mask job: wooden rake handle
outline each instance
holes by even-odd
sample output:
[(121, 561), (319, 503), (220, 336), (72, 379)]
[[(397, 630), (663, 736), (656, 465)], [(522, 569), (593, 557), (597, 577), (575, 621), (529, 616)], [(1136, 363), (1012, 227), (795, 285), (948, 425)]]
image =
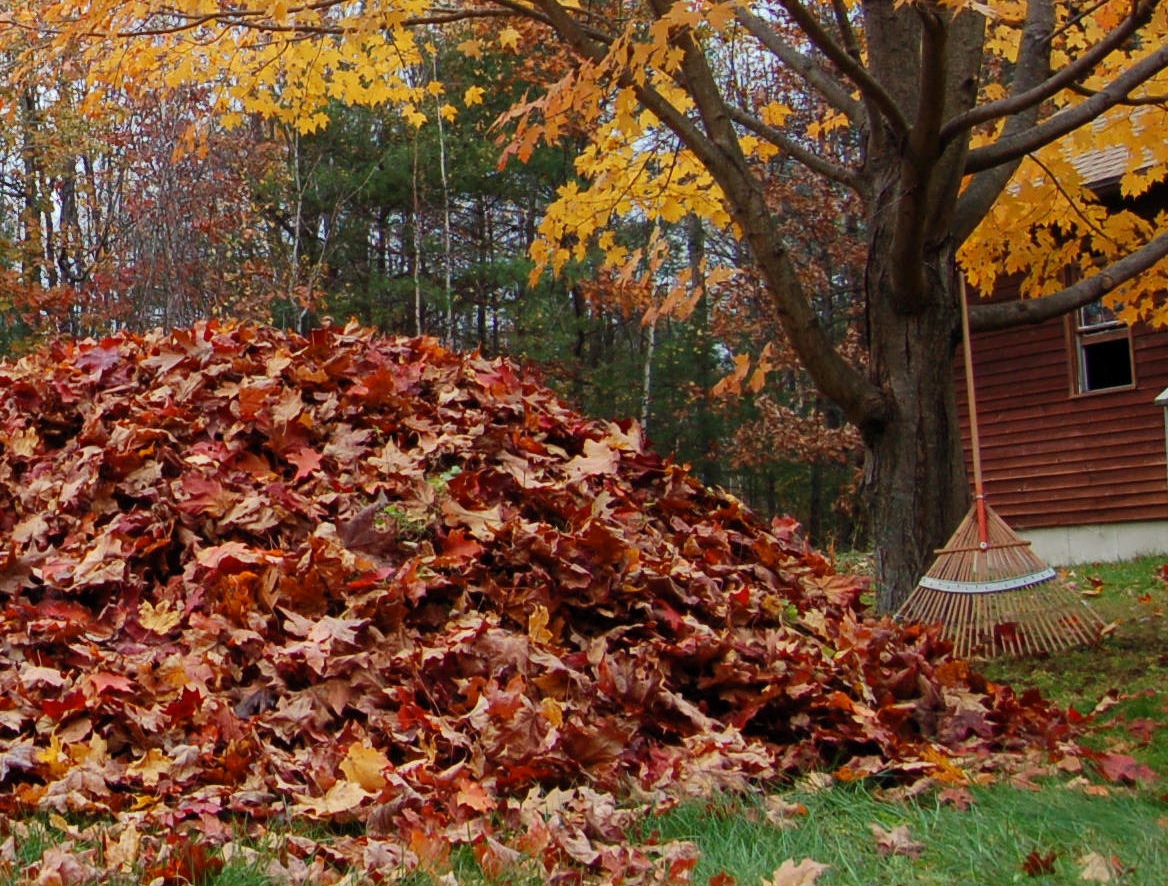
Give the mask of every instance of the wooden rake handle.
[(982, 474), (975, 388), (973, 370), (971, 340), (965, 279), (964, 274), (958, 271), (958, 289), (961, 314), (963, 357), (970, 428), (971, 450), (974, 481), (974, 497), (978, 528), (979, 549), (984, 550), (989, 548), (988, 527)]

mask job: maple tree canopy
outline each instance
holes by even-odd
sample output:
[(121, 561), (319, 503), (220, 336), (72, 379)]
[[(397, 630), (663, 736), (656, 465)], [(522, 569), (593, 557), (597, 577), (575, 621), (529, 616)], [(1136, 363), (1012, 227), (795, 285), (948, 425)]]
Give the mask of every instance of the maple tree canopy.
[(625, 842), (630, 820), (610, 794), (652, 797), (738, 788), (825, 768), (841, 778), (935, 779), (956, 784), (1001, 764), (1000, 751), (1073, 752), (1066, 721), (1043, 702), (977, 679), (930, 630), (860, 617), (861, 580), (835, 573), (784, 518), (768, 524), (645, 448), (635, 425), (585, 420), (509, 362), (455, 355), (428, 339), (386, 340), (356, 328), (315, 330), (308, 338), (257, 328), (207, 323), (192, 330), (52, 344), (0, 369), (0, 810), (117, 813), (121, 821), (198, 827), (207, 839), (227, 839), (226, 813), (269, 819), (283, 813), (367, 825), (364, 835), (343, 843), (351, 864), (404, 838), (485, 841), (507, 830), (525, 835), (517, 847), (546, 864), (597, 863), (632, 874), (678, 848), (636, 849)]

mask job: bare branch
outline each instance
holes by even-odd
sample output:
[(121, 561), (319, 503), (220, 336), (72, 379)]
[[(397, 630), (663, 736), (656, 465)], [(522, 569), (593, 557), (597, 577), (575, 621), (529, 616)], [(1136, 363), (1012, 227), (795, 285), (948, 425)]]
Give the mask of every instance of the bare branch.
[[(1160, 93), (1136, 97), (1128, 97), (1118, 102), (1119, 106), (1131, 107), (1150, 106), (1163, 106), (1168, 105), (1168, 93)], [(1085, 97), (1090, 97), (1098, 94), (1098, 90), (1089, 89), (1081, 84), (1074, 84), (1067, 88), (1072, 92)]]
[(1143, 246), (1093, 275), (1059, 292), (1039, 298), (973, 305), (970, 309), (970, 326), (973, 331), (989, 331), (1029, 324), (1036, 324), (1067, 313), (1091, 303), (1154, 265), (1168, 256), (1168, 232), (1164, 232)]

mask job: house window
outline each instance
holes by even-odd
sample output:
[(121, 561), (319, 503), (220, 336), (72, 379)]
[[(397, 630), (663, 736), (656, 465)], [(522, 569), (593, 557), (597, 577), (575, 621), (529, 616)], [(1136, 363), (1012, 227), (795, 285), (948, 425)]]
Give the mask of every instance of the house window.
[(1130, 327), (1120, 322), (1109, 308), (1097, 302), (1079, 309), (1074, 313), (1075, 387), (1077, 394), (1132, 387), (1134, 378)]

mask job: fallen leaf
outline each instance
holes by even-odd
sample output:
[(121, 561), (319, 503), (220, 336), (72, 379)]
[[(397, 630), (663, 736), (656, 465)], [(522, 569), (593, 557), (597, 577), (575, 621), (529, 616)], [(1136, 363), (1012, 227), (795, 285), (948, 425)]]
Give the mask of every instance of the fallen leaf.
[(1054, 863), (1058, 853), (1052, 850), (1042, 854), (1036, 849), (1030, 852), (1023, 861), (1021, 866), (1024, 873), (1032, 877), (1043, 876), (1054, 872)]
[(807, 858), (797, 863), (790, 859), (784, 861), (775, 871), (770, 878), (764, 878), (761, 886), (816, 886), (819, 876), (828, 870), (830, 866)]
[(102, 872), (95, 866), (84, 861), (66, 846), (49, 846), (43, 853), (38, 864), (34, 867), (35, 877), (30, 881), (35, 886), (77, 886), (97, 881)]
[(947, 804), (952, 806), (961, 811), (968, 811), (973, 804), (973, 797), (969, 790), (963, 787), (952, 787), (941, 790), (938, 794), (938, 802), (943, 805)]
[(147, 599), (139, 604), (138, 617), (139, 623), (148, 630), (161, 635), (167, 634), (182, 621), (183, 613), (173, 608), (170, 600), (165, 600), (156, 605)]
[(317, 818), (332, 817), (339, 813), (348, 812), (374, 795), (356, 782), (341, 778), (323, 796), (315, 797), (296, 795), (297, 803), (292, 806), (293, 810)]
[(1091, 716), (1097, 716), (1109, 710), (1117, 705), (1121, 699), (1121, 695), (1118, 689), (1112, 688), (1102, 695), (1100, 699), (1091, 711)]
[(1078, 879), (1085, 881), (1107, 883), (1115, 882), (1115, 878), (1111, 861), (1098, 853), (1092, 852), (1079, 858), (1077, 863), (1082, 867)]
[(881, 856), (894, 855), (902, 855), (912, 858), (918, 858), (925, 848), (924, 844), (911, 839), (908, 826), (903, 824), (887, 830), (877, 823), (871, 823), (871, 831), (876, 839), (877, 851)]
[(1139, 762), (1129, 755), (1118, 753), (1100, 754), (1095, 760), (1100, 772), (1110, 782), (1132, 784), (1141, 782), (1150, 783), (1157, 780), (1157, 774), (1147, 766)]
[(802, 803), (788, 801), (778, 794), (768, 794), (764, 799), (763, 804), (766, 820), (772, 824), (782, 828), (788, 828), (794, 826), (796, 818), (808, 815), (808, 808)]
[(340, 765), (342, 771), (350, 781), (357, 783), (363, 789), (372, 793), (379, 793), (388, 783), (383, 771), (389, 767), (389, 760), (383, 752), (365, 744), (355, 743), (350, 746)]

